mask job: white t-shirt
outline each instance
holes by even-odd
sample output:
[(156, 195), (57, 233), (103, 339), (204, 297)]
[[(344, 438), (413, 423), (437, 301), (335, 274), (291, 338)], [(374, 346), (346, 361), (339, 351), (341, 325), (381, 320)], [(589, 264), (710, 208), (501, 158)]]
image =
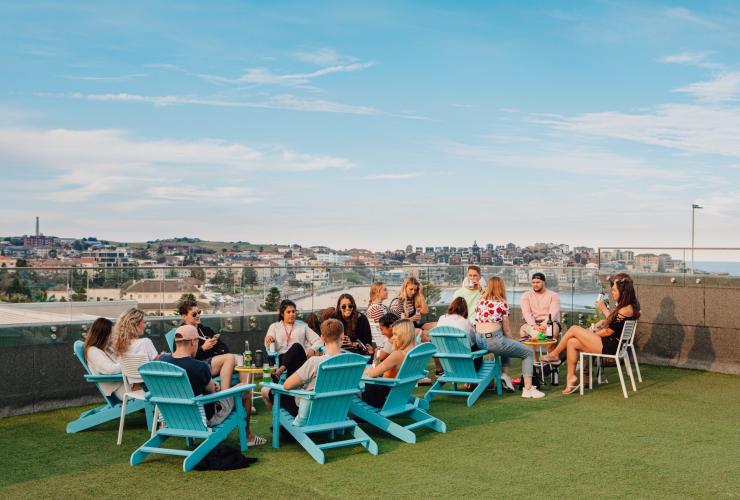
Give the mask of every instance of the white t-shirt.
[(295, 343), (301, 344), (305, 350), (311, 348), (318, 352), (318, 349), (324, 345), (318, 334), (315, 332), (304, 322), (297, 320), (291, 328), (281, 321), (271, 324), (265, 336), (272, 336), (276, 341), (278, 354), (283, 354), (287, 351), (289, 347)]
[(384, 336), (385, 342), (381, 350), (387, 354), (391, 354), (394, 350), (393, 342), (392, 339), (389, 339)]
[(456, 314), (445, 314), (438, 319), (437, 326), (445, 326), (457, 328), (466, 332), (468, 336), (471, 345), (476, 345), (476, 333), (475, 329), (471, 324), (468, 319)]
[[(318, 372), (319, 365), (334, 355), (326, 354), (321, 356), (313, 356), (306, 361), (295, 373), (303, 382), (303, 388), (309, 391), (314, 389)], [(309, 413), (311, 401), (303, 398), (296, 398), (296, 402), (299, 410), (294, 422), (295, 425), (302, 425), (306, 420)]]
[[(158, 353), (152, 341), (148, 338), (138, 338), (133, 341), (126, 354), (145, 354), (150, 362), (151, 361), (158, 357)], [(143, 379), (139, 378), (131, 378), (128, 380), (132, 383), (143, 383)]]

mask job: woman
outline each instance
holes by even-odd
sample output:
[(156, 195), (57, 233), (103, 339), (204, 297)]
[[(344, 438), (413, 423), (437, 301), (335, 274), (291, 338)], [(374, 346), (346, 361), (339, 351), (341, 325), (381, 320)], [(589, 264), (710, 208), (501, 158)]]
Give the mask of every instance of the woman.
[[(128, 354), (146, 354), (148, 362), (158, 359), (159, 355), (152, 341), (148, 338), (142, 337), (146, 327), (144, 312), (137, 308), (132, 308), (122, 313), (118, 319), (114, 327), (113, 334), (113, 353), (118, 359)], [(143, 379), (139, 378), (137, 379), (129, 379), (132, 384), (132, 389), (138, 390), (143, 383)]]
[(627, 273), (619, 273), (609, 279), (611, 293), (615, 307), (611, 312), (602, 300), (597, 301), (596, 306), (604, 315), (606, 319), (594, 325), (588, 330), (576, 325), (571, 326), (553, 351), (542, 358), (543, 361), (557, 361), (562, 351), (567, 349), (567, 384), (563, 394), (572, 394), (581, 388), (576, 375), (576, 365), (580, 357), (579, 352), (615, 354), (624, 326), (625, 321), (638, 319), (640, 315), (640, 306), (637, 299), (632, 278)]
[(388, 287), (382, 282), (376, 282), (371, 285), (370, 290), (369, 304), (366, 313), (370, 323), (372, 338), (377, 347), (382, 347), (385, 343), (385, 338), (381, 332), (378, 323), (381, 317), (391, 311), (382, 302), (388, 298)]
[[(413, 322), (409, 319), (402, 319), (395, 322), (392, 327), (394, 347), (393, 352), (389, 355), (378, 365), (374, 367), (365, 368), (364, 375), (368, 377), (373, 377), (396, 378), (407, 353), (416, 346), (416, 331)], [(373, 406), (379, 408), (384, 405), (390, 391), (390, 387), (377, 384), (366, 384), (363, 396), (364, 401)]]
[(546, 395), (532, 385), (534, 353), (530, 348), (512, 339), (509, 322), (509, 307), (507, 303), (504, 280), (499, 277), (491, 277), (487, 283), (487, 287), (476, 308), (476, 336), (478, 347), (494, 354), (502, 357), (502, 371), (501, 382), (510, 390), (514, 390), (508, 373), (510, 356), (522, 358), (522, 369), (524, 381), (523, 398), (541, 398)]
[[(84, 344), (83, 350), (83, 354), (89, 369), (93, 375), (105, 375), (121, 373), (120, 365), (116, 362), (109, 352), (110, 348), (110, 339), (113, 328), (113, 323), (109, 320), (105, 318), (98, 318), (93, 323), (87, 333)], [(122, 400), (125, 392), (122, 382), (99, 382), (99, 386), (106, 396), (110, 396), (113, 394), (120, 400)]]
[(266, 334), (264, 343), (266, 351), (269, 351), (269, 345), (275, 343), (275, 350), (278, 354), (278, 368), (275, 374), (278, 379), (284, 371), (289, 376), (305, 362), (307, 358), (314, 356), (323, 344), (318, 334), (305, 323), (297, 320), (297, 308), (294, 302), (286, 299), (281, 302), (279, 308), (279, 321), (270, 325)]
[(372, 356), (374, 352), (372, 345), (372, 336), (369, 322), (367, 317), (358, 311), (355, 300), (352, 295), (345, 293), (339, 296), (335, 314), (335, 318), (341, 321), (344, 327), (344, 341), (343, 348), (345, 351)]
[[(461, 296), (454, 299), (450, 305), (446, 313), (438, 319), (436, 326), (446, 326), (459, 329), (467, 333), (471, 348), (471, 350), (477, 349), (476, 331), (469, 319), (467, 303), (466, 299)], [(473, 360), (475, 369), (478, 370), (482, 364), (484, 358), (478, 357)]]
[(402, 318), (408, 318), (413, 320), (416, 327), (422, 328), (421, 315), (429, 313), (429, 309), (423, 292), (421, 283), (415, 278), (410, 276), (405, 279), (397, 297), (392, 300), (389, 307), (390, 311)]

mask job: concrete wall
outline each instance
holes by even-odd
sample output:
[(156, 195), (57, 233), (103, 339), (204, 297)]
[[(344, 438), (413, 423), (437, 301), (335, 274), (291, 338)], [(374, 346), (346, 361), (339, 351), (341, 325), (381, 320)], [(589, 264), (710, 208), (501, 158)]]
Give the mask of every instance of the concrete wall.
[(647, 363), (713, 371), (731, 374), (740, 374), (740, 287), (727, 280), (710, 280), (701, 277), (701, 282), (673, 283), (665, 279), (656, 278), (652, 280), (641, 279), (636, 287), (642, 310), (636, 341), (639, 361)]

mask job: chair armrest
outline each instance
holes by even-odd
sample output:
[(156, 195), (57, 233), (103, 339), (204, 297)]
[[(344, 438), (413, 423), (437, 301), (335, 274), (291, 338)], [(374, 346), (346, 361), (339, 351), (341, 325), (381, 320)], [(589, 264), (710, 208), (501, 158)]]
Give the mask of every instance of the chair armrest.
[(474, 359), (485, 356), (487, 353), (488, 355), (488, 350), (482, 349), (484, 350), (477, 350), (472, 352), (473, 358)]
[(85, 374), (84, 377), (88, 382), (96, 383), (101, 382), (118, 382), (122, 381), (122, 373), (116, 374), (101, 374), (97, 375), (89, 374)]
[(255, 388), (255, 384), (246, 384), (232, 387), (226, 390), (216, 392), (200, 396), (193, 398), (193, 401), (197, 403), (206, 404), (210, 403), (231, 397), (237, 396), (244, 392)]
[(316, 395), (314, 391), (298, 390), (286, 390), (282, 384), (269, 383), (265, 383), (260, 386), (265, 387), (270, 389), (272, 391), (282, 394), (290, 395), (301, 398), (306, 399), (314, 399)]
[(397, 378), (372, 377), (365, 377), (364, 375), (361, 379), (362, 382), (377, 385), (392, 386), (396, 384), (398, 380)]

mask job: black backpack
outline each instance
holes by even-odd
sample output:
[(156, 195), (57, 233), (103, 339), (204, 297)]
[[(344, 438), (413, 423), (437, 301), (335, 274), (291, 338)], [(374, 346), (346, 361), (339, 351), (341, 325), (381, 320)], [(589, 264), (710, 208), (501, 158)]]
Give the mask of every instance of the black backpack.
[(240, 450), (224, 444), (220, 444), (206, 455), (195, 467), (196, 470), (232, 470), (245, 468), (258, 460), (253, 457), (245, 457)]

